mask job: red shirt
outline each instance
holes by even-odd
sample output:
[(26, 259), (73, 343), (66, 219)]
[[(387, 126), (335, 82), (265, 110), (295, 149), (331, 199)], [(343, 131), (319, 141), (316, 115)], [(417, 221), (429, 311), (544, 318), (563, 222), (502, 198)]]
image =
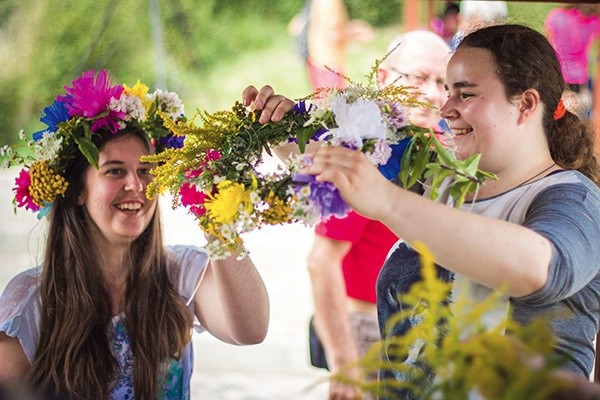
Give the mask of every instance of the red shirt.
[(348, 297), (375, 303), (376, 301), (376, 281), (380, 270), (390, 249), (399, 238), (380, 222), (368, 219), (354, 212), (350, 212), (348, 216), (342, 219), (332, 217), (327, 221), (319, 223), (315, 228), (315, 233), (333, 240), (350, 242), (352, 246), (342, 261), (342, 268)]

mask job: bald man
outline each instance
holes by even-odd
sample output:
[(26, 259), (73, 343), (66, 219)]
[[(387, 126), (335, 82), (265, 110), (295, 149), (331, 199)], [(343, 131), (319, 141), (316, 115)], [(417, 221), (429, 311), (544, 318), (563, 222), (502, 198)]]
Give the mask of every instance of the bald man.
[[(329, 370), (335, 373), (343, 366), (353, 362), (362, 357), (371, 345), (381, 339), (376, 310), (376, 281), (382, 265), (390, 249), (398, 238), (384, 225), (353, 212), (343, 219), (332, 218), (316, 226), (313, 244), (308, 257), (308, 267), (311, 280), (315, 310), (314, 322), (317, 334), (323, 345)], [(378, 74), (378, 84), (383, 87), (391, 84), (414, 87), (416, 99), (434, 106), (430, 108), (419, 108), (409, 109), (409, 120), (416, 125), (436, 130), (439, 119), (438, 110), (443, 104), (446, 98), (444, 86), (445, 68), (451, 50), (442, 38), (429, 31), (411, 31), (397, 37), (390, 45), (388, 51), (394, 50), (381, 65)], [(329, 399), (343, 400), (358, 398), (355, 388), (332, 382), (329, 391)], [(349, 373), (354, 377), (359, 377), (359, 370)]]

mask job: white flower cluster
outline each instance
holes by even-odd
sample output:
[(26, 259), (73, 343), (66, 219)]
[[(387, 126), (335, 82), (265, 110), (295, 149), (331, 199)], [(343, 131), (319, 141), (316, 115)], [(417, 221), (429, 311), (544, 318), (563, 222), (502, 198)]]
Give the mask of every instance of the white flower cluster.
[(178, 93), (172, 92), (165, 92), (157, 88), (153, 94), (149, 95), (152, 100), (158, 99), (158, 109), (168, 115), (171, 119), (176, 120), (181, 117), (184, 113), (184, 105), (177, 94)]
[(309, 119), (303, 126), (309, 126), (319, 122), (324, 128), (328, 128), (324, 122), (328, 115), (333, 115), (336, 126), (327, 130), (318, 138), (326, 141), (335, 146), (344, 146), (364, 150), (367, 156), (373, 163), (382, 165), (388, 161), (392, 153), (390, 145), (397, 143), (404, 137), (400, 129), (408, 125), (408, 120), (403, 107), (369, 98), (367, 92), (361, 87), (350, 86), (342, 92), (332, 92), (329, 96), (316, 99), (315, 106), (308, 109)]
[[(141, 99), (138, 96), (122, 94), (119, 99), (111, 98), (109, 105), (109, 109), (119, 112), (125, 113), (124, 121), (129, 121), (133, 120), (144, 121), (146, 120), (146, 109), (142, 103)], [(122, 130), (125, 126), (120, 126)]]
[(42, 133), (42, 138), (34, 143), (33, 149), (35, 158), (40, 161), (47, 160), (57, 160), (62, 149), (63, 136), (57, 135), (53, 132), (46, 131)]

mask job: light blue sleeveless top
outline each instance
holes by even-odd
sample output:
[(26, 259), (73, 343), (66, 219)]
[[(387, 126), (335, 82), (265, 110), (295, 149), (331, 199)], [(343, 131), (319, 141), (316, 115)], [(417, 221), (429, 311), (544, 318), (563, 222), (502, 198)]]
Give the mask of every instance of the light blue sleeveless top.
[[(0, 299), (0, 331), (11, 337), (18, 338), (25, 354), (31, 363), (35, 355), (39, 335), (40, 309), (39, 290), (41, 279), (41, 267), (27, 270), (14, 277), (7, 285)], [(125, 328), (125, 316), (121, 314), (113, 317), (109, 333), (109, 341), (113, 355), (117, 361), (120, 369), (114, 380), (111, 392), (111, 400), (135, 400), (133, 388), (133, 357), (127, 332)], [(200, 248), (192, 246), (172, 246), (168, 248), (175, 257), (180, 268), (178, 288), (180, 294), (190, 309), (194, 314), (194, 304), (192, 300), (198, 285), (199, 280), (208, 262), (207, 254)], [(166, 360), (165, 371), (166, 375), (162, 384), (159, 398), (166, 400), (190, 399), (190, 384), (193, 367), (193, 351), (191, 341), (183, 351), (180, 359)], [(204, 331), (196, 320), (196, 330)]]

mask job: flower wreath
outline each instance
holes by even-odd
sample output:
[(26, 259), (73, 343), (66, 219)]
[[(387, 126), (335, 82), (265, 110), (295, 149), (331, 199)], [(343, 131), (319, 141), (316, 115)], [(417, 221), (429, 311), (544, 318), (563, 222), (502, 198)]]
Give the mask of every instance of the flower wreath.
[(460, 206), (468, 193), (474, 191), (491, 174), (478, 170), (479, 154), (459, 162), (431, 131), (409, 124), (406, 107), (429, 106), (415, 100), (410, 88), (392, 85), (382, 88), (377, 87), (375, 78), (380, 59), (375, 65), (365, 85), (348, 80), (346, 89), (322, 89), (298, 101), (293, 109), (280, 122), (258, 123), (260, 112), (236, 102), (230, 111), (199, 112), (188, 121), (165, 121), (165, 125), (177, 137), (186, 137), (182, 147), (169, 149), (159, 154), (141, 158), (147, 162), (156, 162), (160, 165), (151, 171), (156, 179), (148, 185), (147, 194), (150, 198), (168, 190), (173, 198), (173, 207), (184, 206), (194, 215), (202, 229), (211, 237), (206, 247), (212, 257), (220, 258), (230, 255), (241, 242), (240, 235), (265, 226), (298, 222), (310, 225), (330, 216), (344, 216), (349, 210), (332, 183), (315, 181), (313, 177), (296, 173), (302, 164), (310, 161), (300, 156), (290, 157), (283, 168), (274, 173), (260, 172), (264, 152), (271, 155), (271, 147), (294, 142), (302, 154), (309, 142), (320, 141), (325, 145), (350, 147), (364, 152), (386, 177), (408, 188), (427, 177), (431, 198), (436, 198), (442, 181), (450, 179), (449, 192), (456, 206)]
[(173, 136), (171, 132), (165, 128), (164, 122), (183, 121), (184, 106), (176, 93), (158, 90), (148, 94), (149, 87), (139, 81), (132, 87), (125, 85), (112, 85), (110, 74), (106, 69), (98, 71), (97, 76), (93, 70), (89, 70), (73, 81), (71, 86), (65, 86), (66, 94), (57, 96), (53, 104), (44, 109), (40, 121), (46, 124), (46, 128), (33, 134), (31, 140), (27, 139), (21, 130), (20, 137), (26, 144), (26, 151), (16, 152), (9, 146), (2, 147), (2, 155), (8, 155), (3, 166), (25, 165), (16, 179), (14, 203), (15, 207), (23, 207), (34, 212), (41, 218), (47, 214), (56, 198), (65, 194), (68, 184), (64, 176), (67, 161), (77, 152), (81, 152), (92, 166), (98, 167), (99, 150), (92, 141), (92, 135), (103, 129), (115, 133), (129, 126), (137, 127), (145, 132), (159, 149), (163, 147), (177, 147), (183, 145), (183, 138)]

